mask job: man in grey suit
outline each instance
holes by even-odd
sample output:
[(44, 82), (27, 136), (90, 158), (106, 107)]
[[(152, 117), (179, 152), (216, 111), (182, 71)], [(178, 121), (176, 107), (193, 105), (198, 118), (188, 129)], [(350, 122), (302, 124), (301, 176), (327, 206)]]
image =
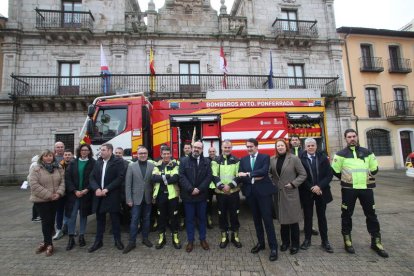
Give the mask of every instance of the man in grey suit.
[(142, 234), (143, 238), (142, 243), (148, 247), (152, 247), (152, 243), (148, 240), (150, 224), (150, 218), (152, 202), (152, 194), (153, 188), (151, 182), (152, 172), (154, 168), (154, 164), (148, 161), (148, 150), (143, 146), (139, 146), (137, 151), (138, 153), (138, 161), (129, 165), (127, 171), (125, 181), (125, 186), (126, 202), (131, 208), (131, 213), (132, 215), (130, 227), (130, 235), (129, 242), (122, 254), (126, 254), (136, 247), (136, 240), (138, 232), (138, 226), (142, 213)]

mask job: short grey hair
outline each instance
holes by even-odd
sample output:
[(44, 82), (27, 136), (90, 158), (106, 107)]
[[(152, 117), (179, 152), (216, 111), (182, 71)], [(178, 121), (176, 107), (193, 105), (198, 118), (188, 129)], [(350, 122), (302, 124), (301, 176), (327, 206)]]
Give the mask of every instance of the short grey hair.
[(307, 138), (304, 143), (305, 143), (305, 145), (312, 143), (315, 143), (317, 146), (317, 143), (315, 139), (313, 138)]

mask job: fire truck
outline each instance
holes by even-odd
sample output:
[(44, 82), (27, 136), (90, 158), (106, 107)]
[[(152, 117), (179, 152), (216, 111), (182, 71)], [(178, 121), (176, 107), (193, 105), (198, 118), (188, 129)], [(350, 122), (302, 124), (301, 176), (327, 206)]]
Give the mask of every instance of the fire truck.
[(233, 155), (240, 157), (246, 155), (245, 141), (249, 138), (256, 138), (259, 142), (259, 151), (271, 155), (275, 155), (275, 140), (280, 139), (288, 139), (291, 135), (296, 135), (303, 139), (310, 137), (315, 138), (318, 144), (318, 148), (327, 152), (328, 146), (328, 141), (326, 133), (325, 106), (324, 100), (317, 91), (305, 91), (294, 97), (285, 91), (257, 90), (259, 91), (207, 91), (206, 99), (186, 99), (150, 100), (141, 93), (98, 97), (88, 108), (88, 116), (80, 135), (83, 142), (91, 144), (94, 154), (98, 154), (100, 145), (104, 143), (110, 143), (117, 147), (124, 147), (126, 158), (133, 158), (137, 156), (137, 146), (145, 145), (154, 159), (160, 157), (160, 149), (163, 144), (171, 147), (173, 158), (181, 157), (184, 143), (200, 140), (204, 145), (204, 156), (208, 156), (207, 152), (210, 147), (214, 147), (220, 152), (221, 141), (230, 140), (233, 145)]

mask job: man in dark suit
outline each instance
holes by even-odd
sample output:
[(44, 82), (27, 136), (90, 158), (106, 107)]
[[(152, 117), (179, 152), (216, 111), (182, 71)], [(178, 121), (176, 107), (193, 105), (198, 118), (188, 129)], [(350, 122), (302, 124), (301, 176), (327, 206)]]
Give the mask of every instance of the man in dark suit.
[(103, 235), (105, 231), (106, 219), (106, 213), (109, 213), (112, 221), (112, 230), (115, 242), (115, 246), (120, 250), (124, 249), (124, 246), (121, 240), (120, 227), (120, 218), (119, 214), (120, 210), (121, 190), (121, 186), (124, 179), (124, 174), (125, 170), (123, 160), (114, 156), (112, 144), (106, 143), (101, 146), (100, 151), (100, 157), (96, 163), (93, 170), (90, 175), (90, 188), (94, 191), (93, 210), (96, 214), (97, 228), (95, 240), (94, 244), (89, 248), (88, 252), (94, 252), (103, 246)]
[(276, 191), (275, 187), (268, 175), (269, 171), (270, 158), (268, 155), (258, 153), (258, 140), (251, 138), (247, 140), (246, 144), (248, 155), (242, 158), (240, 162), (239, 175), (243, 183), (242, 192), (246, 197), (252, 212), (258, 243), (251, 249), (251, 253), (255, 254), (265, 249), (265, 244), (263, 224), (264, 222), (270, 251), (269, 261), (274, 261), (278, 258), (276, 234), (273, 223), (272, 212), (273, 205), (272, 200), (272, 196)]
[(308, 176), (302, 186), (302, 194), (301, 198), (304, 214), (304, 221), (305, 239), (300, 249), (307, 250), (311, 245), (313, 210), (315, 204), (318, 221), (318, 225), (322, 242), (322, 247), (326, 252), (333, 253), (333, 250), (328, 240), (328, 233), (326, 215), (325, 213), (327, 204), (333, 200), (329, 185), (333, 177), (333, 175), (329, 161), (325, 155), (317, 151), (317, 144), (315, 139), (311, 138), (307, 138), (305, 141), (305, 150), (300, 156), (302, 164), (306, 170)]
[[(290, 143), (291, 147), (290, 152), (300, 158), (302, 155), (304, 151), (302, 150), (300, 138), (298, 135), (292, 135), (290, 139)], [(301, 205), (303, 201), (302, 197), (304, 196), (304, 189), (305, 185), (300, 185), (299, 188), (299, 192), (301, 200)], [(320, 233), (312, 227), (312, 235), (317, 235)], [(302, 204), (302, 209), (304, 208)]]
[(209, 246), (206, 240), (206, 226), (207, 222), (206, 216), (207, 200), (209, 185), (212, 180), (211, 162), (209, 158), (205, 158), (202, 154), (203, 150), (203, 143), (199, 141), (194, 143), (191, 155), (182, 159), (179, 166), (180, 190), (181, 197), (184, 203), (186, 224), (186, 228), (188, 243), (185, 250), (190, 253), (193, 249), (194, 243), (195, 218), (197, 217), (198, 221), (200, 244), (204, 250), (209, 250)]

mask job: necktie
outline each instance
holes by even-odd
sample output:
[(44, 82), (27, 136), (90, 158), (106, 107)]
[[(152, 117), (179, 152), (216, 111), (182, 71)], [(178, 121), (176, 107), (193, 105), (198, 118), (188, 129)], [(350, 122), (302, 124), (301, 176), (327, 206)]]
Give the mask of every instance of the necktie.
[(255, 157), (253, 154), (251, 157), (251, 166), (252, 170), (253, 170), (255, 162)]
[(313, 165), (315, 161), (316, 156), (315, 158), (315, 155), (311, 155), (311, 161)]

